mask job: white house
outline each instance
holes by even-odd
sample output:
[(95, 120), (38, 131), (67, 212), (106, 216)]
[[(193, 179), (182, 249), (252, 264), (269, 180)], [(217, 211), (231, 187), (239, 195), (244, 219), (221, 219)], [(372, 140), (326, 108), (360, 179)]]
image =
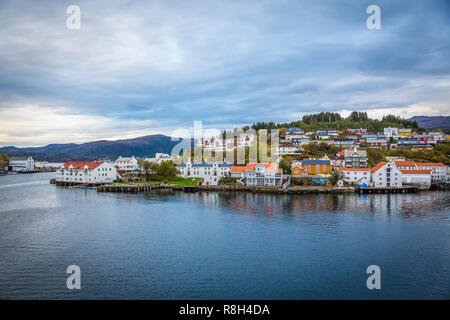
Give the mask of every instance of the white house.
[(245, 134), (240, 134), (238, 139), (237, 140), (237, 147), (249, 147), (253, 145), (255, 141), (255, 135), (251, 134), (243, 133)]
[(431, 185), (431, 177), (430, 170), (401, 170), (402, 174), (402, 182), (405, 186), (405, 184), (410, 185), (418, 185), (428, 187)]
[(317, 131), (316, 132), (316, 139), (324, 139), (328, 140), (331, 137), (337, 137), (339, 134), (338, 130), (334, 129), (321, 129)]
[(118, 170), (129, 171), (133, 171), (137, 170), (139, 166), (138, 165), (137, 159), (133, 156), (131, 157), (126, 157), (118, 156), (120, 157), (115, 160), (115, 166), (116, 166)]
[(230, 171), (230, 176), (236, 178), (245, 178), (246, 166), (233, 166)]
[(32, 157), (11, 157), (9, 163), (9, 167), (11, 167), (11, 171), (21, 172), (24, 171), (34, 171), (35, 167), (34, 166), (34, 161)]
[(73, 162), (67, 162), (60, 166), (60, 167), (56, 172), (56, 181), (72, 182), (77, 183), (90, 183), (94, 184), (105, 183), (112, 183), (117, 176), (117, 169), (106, 162), (80, 161), (75, 161)]
[(286, 145), (279, 145), (276, 149), (276, 154), (279, 155), (294, 155), (301, 154), (301, 148), (297, 146), (291, 145), (293, 144), (288, 144)]
[(309, 137), (305, 136), (299, 136), (293, 135), (287, 137), (287, 141), (296, 146), (299, 146), (307, 144), (311, 142), (313, 140)]
[(277, 164), (275, 163), (248, 163), (245, 170), (245, 174), (246, 184), (250, 186), (255, 186), (259, 185), (264, 186), (282, 186), (282, 169), (278, 169)]
[(446, 166), (442, 163), (425, 163), (415, 162), (417, 169), (422, 170), (430, 170), (432, 183), (433, 182), (443, 181), (447, 179), (447, 170)]
[(180, 176), (184, 178), (200, 178), (202, 179), (201, 183), (208, 185), (217, 185), (220, 179), (221, 178), (229, 175), (232, 165), (228, 163), (222, 162), (195, 162), (187, 161), (189, 162), (184, 162), (178, 165), (177, 168), (180, 172)]
[(402, 173), (396, 166), (394, 162), (381, 162), (371, 169), (371, 183), (372, 187), (402, 187)]
[(143, 160), (151, 163), (155, 163), (159, 164), (164, 161), (172, 161), (173, 159), (173, 157), (171, 155), (163, 153), (157, 153), (156, 152), (155, 157), (151, 158), (145, 158), (145, 160)]
[(392, 138), (397, 139), (398, 137), (399, 129), (395, 127), (392, 128), (390, 127), (388, 128), (384, 128), (384, 134), (387, 139)]
[(36, 161), (35, 164), (35, 168), (44, 169), (49, 169), (58, 168), (64, 163), (55, 163), (44, 161)]
[(342, 178), (345, 182), (353, 184), (357, 184), (362, 178), (366, 178), (368, 182), (369, 180), (370, 182), (371, 173), (369, 168), (339, 168), (338, 170)]

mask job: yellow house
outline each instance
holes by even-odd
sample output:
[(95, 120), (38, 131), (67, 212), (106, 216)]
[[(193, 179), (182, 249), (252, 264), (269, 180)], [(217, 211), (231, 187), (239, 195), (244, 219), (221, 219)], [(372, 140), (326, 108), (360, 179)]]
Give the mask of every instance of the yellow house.
[(291, 175), (294, 176), (300, 176), (304, 174), (303, 172), (303, 168), (301, 164), (299, 162), (295, 162), (292, 166), (291, 171)]
[(433, 150), (433, 146), (429, 145), (426, 145), (422, 146), (419, 145), (411, 147), (411, 151), (424, 151), (426, 150), (431, 151)]
[(401, 137), (413, 137), (413, 134), (411, 129), (399, 129), (398, 132), (398, 136)]
[(303, 168), (303, 172), (309, 175), (324, 174), (330, 174), (331, 172), (331, 161), (329, 160), (302, 160), (301, 164)]

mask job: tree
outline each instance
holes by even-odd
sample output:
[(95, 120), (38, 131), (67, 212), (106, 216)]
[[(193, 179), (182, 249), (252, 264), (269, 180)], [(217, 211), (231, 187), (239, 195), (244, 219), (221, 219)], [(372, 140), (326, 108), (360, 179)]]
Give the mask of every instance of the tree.
[(339, 171), (335, 170), (334, 169), (331, 173), (331, 175), (329, 179), (330, 183), (333, 185), (335, 185), (337, 183), (340, 178)]
[(148, 175), (150, 170), (152, 167), (152, 163), (151, 163), (148, 161), (143, 161), (142, 166), (146, 174)]
[(175, 165), (170, 161), (163, 161), (159, 164), (155, 164), (155, 170), (157, 175), (166, 179), (176, 177), (179, 172)]
[(290, 174), (291, 172), (291, 167), (293, 160), (293, 158), (288, 156), (284, 158), (279, 162), (279, 168), (281, 168), (282, 169), (284, 174)]
[(367, 153), (368, 161), (369, 165), (373, 167), (374, 166), (380, 162), (384, 161), (385, 159), (383, 152), (377, 149), (369, 148), (368, 150), (367, 148)]

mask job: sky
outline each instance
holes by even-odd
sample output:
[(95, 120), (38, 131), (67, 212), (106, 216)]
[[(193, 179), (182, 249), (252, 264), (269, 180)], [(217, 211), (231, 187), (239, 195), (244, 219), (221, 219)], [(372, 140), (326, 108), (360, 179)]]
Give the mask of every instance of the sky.
[[(173, 130), (193, 127), (194, 121), (202, 121), (204, 128), (226, 129), (262, 121), (281, 122), (299, 120), (305, 114), (327, 111), (347, 115), (353, 110), (367, 111), (370, 117), (379, 118), (386, 114), (395, 114), (407, 118), (417, 115), (450, 115), (450, 0), (387, 1), (311, 0), (257, 0), (127, 1), (123, 0), (69, 1), (1, 0), (0, 5), (0, 146), (40, 146), (52, 143), (79, 143), (96, 140), (129, 138), (157, 133), (170, 134)], [(370, 15), (365, 11), (369, 5), (379, 5), (381, 13), (381, 29), (368, 29), (366, 22)], [(68, 29), (66, 20), (72, 15), (66, 12), (69, 5), (77, 5), (81, 11), (80, 29)]]

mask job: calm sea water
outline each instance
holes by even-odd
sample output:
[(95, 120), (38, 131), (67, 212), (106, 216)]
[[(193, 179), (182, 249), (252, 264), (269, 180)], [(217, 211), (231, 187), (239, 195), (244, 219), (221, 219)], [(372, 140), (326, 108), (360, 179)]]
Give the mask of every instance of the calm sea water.
[[(98, 193), (94, 190), (60, 188), (49, 184), (50, 174), (0, 176), (0, 298), (7, 299), (277, 299), (381, 298), (450, 299), (450, 192), (428, 192), (412, 195), (335, 195), (279, 196), (238, 193), (232, 194), (200, 193), (192, 194), (163, 192), (138, 195)], [(66, 286), (66, 267), (73, 264), (81, 267), (81, 290), (68, 290)], [(368, 290), (366, 286), (366, 267), (374, 264), (381, 267), (381, 290)]]

